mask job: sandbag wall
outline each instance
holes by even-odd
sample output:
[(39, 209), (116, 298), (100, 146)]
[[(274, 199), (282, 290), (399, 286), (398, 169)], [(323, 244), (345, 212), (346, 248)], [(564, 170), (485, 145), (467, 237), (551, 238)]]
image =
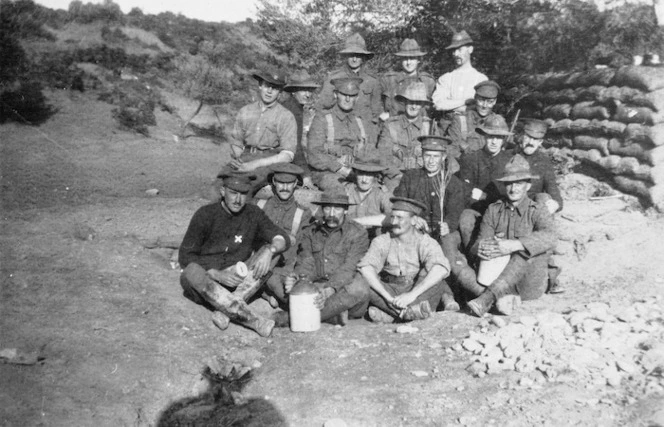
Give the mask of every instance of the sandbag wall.
[(664, 67), (642, 66), (629, 66), (616, 69), (600, 69), (583, 72), (547, 74), (526, 77), (522, 81), (528, 94), (516, 104), (521, 110), (521, 117), (537, 117), (546, 120), (550, 126), (545, 144), (563, 149), (579, 160), (592, 163), (610, 174), (618, 190), (649, 199), (660, 211), (664, 211)]

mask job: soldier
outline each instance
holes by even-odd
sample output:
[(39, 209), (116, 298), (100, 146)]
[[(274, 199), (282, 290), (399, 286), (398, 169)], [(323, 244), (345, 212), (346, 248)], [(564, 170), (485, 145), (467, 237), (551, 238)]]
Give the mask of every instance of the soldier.
[(373, 240), (369, 249), (358, 265), (361, 276), (356, 276), (355, 281), (365, 281), (371, 288), (369, 316), (375, 322), (391, 323), (396, 320), (407, 321), (425, 319), (434, 311), (440, 302), (446, 285), (444, 280), (449, 274), (450, 266), (437, 242), (428, 235), (416, 229), (414, 217), (422, 215), (428, 207), (420, 201), (398, 197), (394, 197), (389, 200), (394, 203), (390, 215), (390, 233), (378, 236)]
[(506, 138), (512, 134), (502, 116), (494, 115), (475, 129), (484, 147), (480, 150), (463, 154), (460, 159), (460, 168), (458, 176), (472, 190), (466, 204), (468, 208), (462, 212), (460, 220), (460, 231), (464, 250), (470, 249), (477, 233), (480, 219), (490, 204), (500, 199), (502, 195), (502, 187), (494, 181), (503, 174), (504, 168), (512, 155), (503, 150)]
[(395, 98), (406, 106), (404, 114), (389, 118), (383, 127), (378, 140), (377, 149), (386, 158), (385, 163), (390, 167), (387, 173), (388, 181), (388, 188), (394, 188), (398, 184), (402, 170), (422, 168), (422, 155), (421, 144), (417, 139), (422, 136), (436, 134), (437, 128), (432, 125), (432, 121), (422, 113), (424, 107), (432, 104), (428, 98), (425, 85), (421, 82), (412, 82)]
[(360, 78), (360, 88), (355, 108), (356, 114), (365, 120), (366, 124), (370, 126), (378, 122), (379, 115), (383, 112), (381, 100), (381, 88), (378, 79), (366, 71), (363, 66), (366, 61), (372, 58), (374, 54), (366, 49), (366, 42), (359, 34), (355, 33), (346, 40), (344, 49), (338, 54), (345, 59), (346, 65), (329, 73), (323, 85), (320, 95), (318, 104), (321, 109), (328, 109), (333, 107), (336, 103), (334, 92), (336, 88), (332, 81), (337, 79), (348, 78)]
[[(563, 207), (563, 200), (556, 179), (553, 165), (549, 157), (540, 149), (548, 128), (546, 122), (535, 119), (528, 119), (525, 124), (523, 137), (519, 145), (520, 152), (528, 162), (531, 169), (539, 178), (532, 180), (528, 196), (533, 200), (546, 206), (551, 214), (561, 211)], [(546, 293), (564, 293), (564, 288), (559, 284), (558, 277), (562, 270), (557, 264), (553, 256), (549, 261), (548, 274), (549, 286)]]
[(389, 199), (389, 192), (380, 182), (385, 167), (376, 159), (356, 159), (352, 166), (354, 182), (345, 183), (344, 187), (351, 203), (348, 209), (347, 217), (351, 219), (383, 214), (387, 214), (390, 210), (391, 206)]
[(308, 74), (305, 70), (301, 72), (293, 74), (283, 90), (291, 95), (282, 105), (292, 112), (296, 120), (297, 128), (297, 139), (298, 143), (294, 158), (293, 163), (304, 169), (306, 176), (308, 171), (308, 167), (306, 159), (307, 139), (307, 135), (312, 121), (315, 114), (314, 101), (314, 91), (320, 87)]
[(454, 115), (450, 126), (447, 131), (447, 135), (452, 141), (453, 150), (452, 155), (457, 158), (464, 153), (468, 153), (480, 150), (483, 146), (483, 139), (474, 131), (478, 126), (482, 126), (487, 120), (496, 115), (493, 111), (500, 90), (500, 86), (493, 81), (488, 80), (477, 84), (474, 88), (475, 92), (474, 98), (475, 104), (467, 108), (464, 113)]
[(334, 188), (341, 189), (341, 183), (352, 171), (351, 166), (355, 157), (362, 156), (371, 151), (371, 145), (375, 145), (375, 138), (368, 128), (365, 120), (355, 114), (354, 107), (360, 93), (362, 80), (358, 78), (341, 78), (331, 81), (335, 88), (333, 94), (337, 104), (330, 110), (317, 113), (312, 122), (308, 138), (309, 165), (312, 171), (313, 182), (323, 191)]
[(279, 256), (279, 261), (272, 270), (272, 274), (266, 283), (269, 293), (268, 300), (275, 309), (279, 303), (286, 304), (286, 298), (282, 284), (283, 276), (294, 269), (298, 241), (300, 240), (300, 233), (302, 228), (311, 222), (312, 215), (310, 210), (297, 203), (294, 196), (296, 187), (302, 184), (303, 175), (304, 171), (299, 166), (292, 164), (282, 164), (276, 166), (268, 178), (272, 191), (272, 197), (265, 199), (256, 199), (255, 204), (262, 209), (273, 223), (284, 230), (290, 236), (290, 248)]
[[(352, 280), (356, 273), (357, 264), (368, 249), (369, 243), (367, 232), (361, 225), (347, 219), (346, 213), (351, 203), (346, 195), (341, 192), (329, 191), (322, 194), (320, 201), (313, 202), (321, 206), (322, 216), (316, 221), (304, 228), (299, 245), (294, 272), (284, 280), (284, 291), (289, 294), (298, 277), (307, 276), (319, 289), (319, 294), (315, 302), (321, 309), (321, 320), (344, 325), (348, 318), (359, 318), (363, 316), (369, 296), (369, 288), (365, 283)], [(288, 312), (279, 312), (274, 316), (278, 326), (287, 326)]]
[(254, 330), (262, 336), (269, 336), (275, 323), (258, 315), (245, 303), (258, 290), (268, 274), (274, 257), (288, 249), (290, 242), (288, 235), (273, 223), (258, 207), (245, 204), (252, 185), (253, 175), (233, 173), (223, 176), (223, 184), (220, 190), (221, 200), (198, 209), (192, 218), (180, 248), (178, 261), (184, 270), (180, 279), (186, 297), (199, 304), (204, 304), (213, 310), (213, 321), (220, 329), (225, 329), (231, 320)]
[(380, 81), (382, 89), (382, 96), (384, 112), (380, 115), (381, 121), (386, 121), (388, 118), (397, 116), (404, 112), (404, 105), (396, 99), (397, 95), (404, 93), (407, 87), (413, 83), (418, 82), (423, 84), (425, 88), (425, 98), (429, 101), (436, 85), (435, 79), (429, 74), (419, 70), (421, 58), (427, 54), (420, 50), (418, 43), (413, 39), (405, 39), (402, 43), (399, 51), (395, 53), (401, 62), (401, 71), (391, 71), (384, 74)]
[[(461, 239), (458, 228), (460, 215), (465, 205), (465, 191), (464, 184), (455, 174), (458, 170), (458, 163), (447, 158), (447, 148), (450, 142), (448, 138), (433, 135), (418, 137), (422, 144), (423, 158), (423, 167), (419, 169), (413, 169), (405, 171), (398, 186), (394, 191), (394, 196), (408, 198), (420, 201), (426, 205), (428, 211), (424, 215), (432, 237), (441, 243), (444, 254), (452, 264), (452, 275), (456, 274), (455, 268), (457, 259), (460, 255), (458, 249)], [(443, 302), (447, 310), (459, 310), (457, 305), (448, 287), (443, 295)]]
[(444, 74), (438, 79), (435, 90), (432, 97), (435, 109), (441, 112), (443, 116), (441, 120), (441, 131), (445, 133), (455, 114), (460, 114), (465, 111), (466, 101), (473, 98), (475, 85), (488, 78), (471, 66), (471, 55), (473, 51), (473, 41), (466, 31), (462, 31), (453, 35), (451, 44), (446, 47), (447, 50), (452, 50), (452, 55), (456, 64), (456, 68), (452, 71)]
[(480, 317), (487, 313), (495, 303), (498, 311), (509, 316), (520, 304), (521, 300), (530, 300), (539, 298), (547, 288), (547, 268), (548, 260), (556, 240), (553, 218), (545, 206), (531, 200), (528, 195), (532, 180), (537, 178), (531, 171), (528, 163), (523, 156), (516, 154), (505, 167), (504, 174), (497, 180), (506, 183), (506, 197), (490, 205), (483, 218), (478, 241), (472, 250), (482, 259), (487, 260), (506, 255), (510, 256), (508, 264), (496, 279), (485, 288), (479, 283), (467, 291), (479, 296), (467, 303), (473, 313)]
[(232, 171), (243, 172), (252, 172), (258, 178), (254, 185), (256, 189), (264, 185), (272, 166), (279, 163), (292, 163), (297, 147), (297, 126), (295, 118), (292, 113), (285, 108), (277, 101), (286, 83), (283, 76), (274, 72), (259, 72), (251, 75), (259, 82), (259, 100), (244, 107), (238, 112), (230, 137), (232, 161), (219, 173), (225, 175)]

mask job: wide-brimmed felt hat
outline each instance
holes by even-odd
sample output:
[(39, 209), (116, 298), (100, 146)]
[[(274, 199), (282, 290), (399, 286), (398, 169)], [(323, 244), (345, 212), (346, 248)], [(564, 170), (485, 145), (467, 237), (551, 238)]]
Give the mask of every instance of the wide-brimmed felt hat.
[(262, 70), (256, 72), (252, 74), (252, 77), (258, 81), (264, 81), (279, 87), (282, 88), (286, 85), (286, 77), (282, 73), (272, 70)]
[(355, 159), (351, 166), (353, 170), (354, 169), (358, 171), (373, 173), (379, 173), (387, 169), (386, 165), (381, 164), (380, 160), (372, 158), (367, 158), (363, 159)]
[(389, 199), (392, 204), (392, 210), (398, 210), (403, 211), (410, 212), (416, 215), (420, 216), (427, 211), (427, 205), (421, 201), (404, 197), (398, 197), (396, 196)]
[(495, 180), (497, 181), (504, 182), (512, 182), (516, 181), (537, 179), (540, 176), (532, 174), (528, 161), (520, 154), (517, 154), (512, 157), (504, 167), (503, 175)]
[(412, 39), (406, 39), (401, 43), (399, 51), (395, 53), (395, 56), (404, 57), (418, 57), (425, 56), (426, 52), (421, 51), (419, 45), (416, 40)]
[(462, 46), (467, 45), (473, 44), (473, 40), (465, 30), (461, 31), (453, 35), (451, 43), (444, 49), (455, 49)]
[(366, 47), (366, 43), (363, 37), (359, 33), (354, 33), (346, 39), (344, 48), (338, 53), (343, 55), (358, 54), (366, 56), (373, 57), (374, 53), (367, 50)]
[(302, 176), (305, 171), (299, 166), (292, 163), (281, 163), (273, 166), (271, 171), (268, 175), (268, 181), (270, 182), (274, 179), (280, 182), (289, 183), (287, 182), (301, 181)]
[(497, 114), (492, 114), (484, 120), (484, 124), (476, 127), (477, 132), (485, 135), (496, 136), (509, 136), (513, 134), (513, 133), (509, 131), (509, 128), (504, 118)]
[(315, 89), (320, 87), (320, 85), (314, 81), (314, 79), (305, 71), (301, 71), (299, 72), (293, 73), (290, 77), (288, 82), (284, 89), (284, 90), (288, 92), (292, 92), (303, 89)]
[(248, 193), (252, 188), (252, 182), (257, 178), (255, 174), (243, 172), (239, 172), (226, 170), (222, 170), (217, 176), (219, 178), (223, 180), (223, 186), (241, 193)]
[(432, 151), (447, 152), (448, 147), (452, 142), (450, 138), (434, 135), (425, 135), (417, 138), (417, 140), (421, 143), (421, 147), (422, 151)]
[(544, 138), (548, 128), (548, 124), (542, 120), (536, 119), (525, 119), (524, 133), (533, 138), (540, 139)]
[(331, 84), (334, 86), (336, 91), (342, 94), (347, 95), (354, 96), (360, 93), (360, 85), (363, 81), (363, 79), (358, 77), (342, 77), (342, 78), (331, 79)]
[(492, 99), (497, 97), (501, 88), (495, 81), (488, 80), (481, 82), (474, 86), (475, 94), (480, 96), (486, 98)]
[(408, 101), (413, 102), (432, 104), (432, 101), (428, 99), (426, 85), (422, 82), (416, 82), (418, 81), (410, 83), (404, 88), (402, 92), (396, 95), (395, 98), (397, 101), (406, 102)]
[(327, 205), (331, 204), (336, 205), (344, 205), (348, 206), (356, 204), (350, 201), (347, 194), (341, 190), (333, 191), (327, 191), (323, 193), (318, 201), (312, 201), (311, 203), (319, 205)]

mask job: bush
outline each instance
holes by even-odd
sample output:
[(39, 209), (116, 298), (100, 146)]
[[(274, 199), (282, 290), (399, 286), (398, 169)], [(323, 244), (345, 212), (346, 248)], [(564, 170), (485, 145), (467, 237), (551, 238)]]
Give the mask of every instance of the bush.
[(113, 116), (118, 122), (122, 128), (135, 131), (145, 136), (149, 136), (148, 126), (157, 124), (153, 111), (146, 108), (142, 109), (126, 105), (113, 110)]
[(47, 101), (42, 91), (42, 87), (40, 83), (32, 81), (19, 82), (16, 89), (3, 91), (0, 95), (0, 124), (9, 121), (14, 121), (18, 123), (34, 125), (40, 125), (50, 118), (56, 111)]

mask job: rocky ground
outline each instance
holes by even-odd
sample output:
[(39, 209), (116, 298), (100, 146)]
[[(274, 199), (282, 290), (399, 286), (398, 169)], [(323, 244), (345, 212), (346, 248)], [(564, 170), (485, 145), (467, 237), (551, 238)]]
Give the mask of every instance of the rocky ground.
[[(218, 421), (216, 425), (368, 426), (381, 425), (584, 425), (664, 425), (663, 339), (664, 252), (660, 249), (664, 226), (658, 213), (643, 209), (633, 198), (614, 194), (595, 180), (572, 172), (560, 177), (567, 204), (557, 220), (560, 230), (557, 260), (564, 268), (561, 280), (567, 292), (524, 304), (514, 316), (471, 317), (467, 312), (434, 314), (428, 321), (400, 325), (378, 325), (359, 319), (344, 327), (325, 325), (316, 333), (296, 334), (281, 328), (266, 339), (235, 325), (222, 333), (212, 325), (209, 312), (182, 297), (173, 253), (194, 211), (207, 202), (207, 186), (227, 154), (227, 148), (196, 138), (176, 141), (178, 121), (161, 112), (149, 139), (117, 130), (110, 119), (110, 107), (87, 96), (59, 92), (48, 95), (60, 112), (39, 129), (12, 124), (0, 125), (0, 162), (2, 199), (0, 285), (0, 411), (1, 425), (173, 425), (187, 417)], [(266, 315), (271, 309), (261, 300), (253, 304)]]

